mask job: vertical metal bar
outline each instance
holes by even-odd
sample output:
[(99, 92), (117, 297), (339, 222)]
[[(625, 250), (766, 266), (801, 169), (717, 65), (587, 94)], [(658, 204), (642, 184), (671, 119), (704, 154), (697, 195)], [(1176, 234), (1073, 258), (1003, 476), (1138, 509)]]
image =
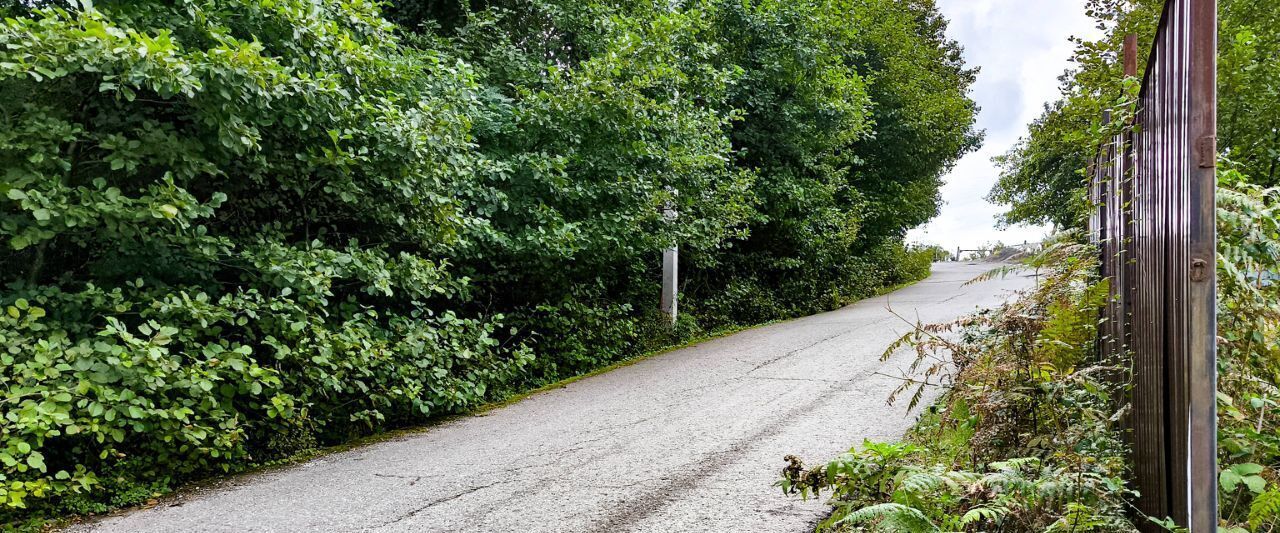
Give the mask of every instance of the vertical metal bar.
[[(1168, 362), (1164, 338), (1168, 314), (1165, 266), (1169, 224), (1167, 204), (1168, 148), (1168, 97), (1167, 92), (1170, 21), (1177, 0), (1171, 0), (1165, 4), (1159, 29), (1152, 45), (1139, 99), (1138, 134), (1135, 217), (1140, 221), (1136, 224), (1135, 284), (1140, 296), (1134, 310), (1134, 330), (1141, 333), (1134, 340), (1133, 442), (1136, 483), (1141, 496), (1137, 504), (1142, 513), (1161, 518), (1170, 516), (1169, 480), (1175, 475), (1169, 469), (1167, 404), (1168, 390)], [(1154, 524), (1142, 524), (1143, 531), (1156, 530)]]
[(1187, 241), (1189, 228), (1187, 186), (1189, 161), (1187, 129), (1188, 109), (1187, 79), (1189, 75), (1187, 56), (1189, 42), (1187, 13), (1188, 1), (1173, 1), (1174, 11), (1167, 33), (1169, 94), (1168, 105), (1171, 112), (1167, 125), (1170, 137), (1169, 172), (1164, 176), (1169, 192), (1168, 210), (1170, 221), (1167, 245), (1167, 262), (1166, 281), (1171, 313), (1165, 330), (1169, 401), (1166, 418), (1166, 433), (1170, 478), (1170, 513), (1184, 528), (1189, 522), (1188, 494), (1189, 490), (1189, 471), (1187, 429), (1189, 399), (1188, 394), (1188, 333), (1186, 326), (1188, 317), (1187, 296)]
[[(1120, 315), (1122, 346), (1127, 353), (1132, 353), (1133, 347), (1132, 330), (1133, 310), (1138, 293), (1136, 281), (1136, 241), (1135, 196), (1136, 163), (1135, 140), (1133, 129), (1129, 127), (1121, 136), (1123, 167), (1121, 187), (1122, 218), (1121, 225), (1123, 237), (1121, 263), (1123, 282), (1120, 292), (1122, 300)], [(1124, 74), (1127, 78), (1137, 77), (1138, 45), (1136, 34), (1130, 34), (1125, 37), (1123, 52)], [(1130, 127), (1136, 122), (1136, 116), (1130, 118)]]
[(1190, 37), (1188, 143), (1193, 161), (1189, 166), (1190, 226), (1188, 234), (1190, 255), (1188, 303), (1189, 311), (1188, 337), (1189, 373), (1189, 488), (1188, 501), (1190, 530), (1194, 533), (1215, 531), (1217, 526), (1216, 399), (1216, 244), (1215, 224), (1217, 96), (1216, 92), (1217, 0), (1191, 0), (1189, 12)]
[[(1138, 191), (1135, 208), (1137, 246), (1135, 256), (1137, 275), (1134, 280), (1140, 296), (1134, 311), (1134, 329), (1141, 333), (1133, 342), (1135, 385), (1132, 397), (1133, 409), (1133, 447), (1136, 483), (1141, 496), (1137, 504), (1142, 513), (1161, 518), (1169, 516), (1166, 422), (1166, 364), (1163, 340), (1165, 301), (1163, 266), (1166, 222), (1163, 218), (1165, 144), (1163, 138), (1165, 127), (1164, 88), (1166, 48), (1164, 44), (1168, 19), (1174, 0), (1165, 5), (1160, 31), (1153, 42), (1139, 101), (1138, 167), (1136, 176)], [(1141, 524), (1143, 531), (1156, 530), (1155, 524)]]
[(1123, 63), (1124, 75), (1127, 77), (1137, 77), (1137, 45), (1137, 34), (1126, 34), (1123, 46)]
[(1098, 201), (1098, 181), (1097, 168), (1100, 157), (1100, 153), (1092, 156), (1087, 164), (1086, 170), (1086, 174), (1088, 178), (1088, 204), (1091, 208), (1089, 212), (1088, 227), (1088, 236), (1091, 243), (1099, 244), (1099, 230), (1098, 226), (1100, 222), (1097, 210), (1092, 208)]
[[(1114, 136), (1103, 151), (1104, 160), (1100, 166), (1102, 173), (1101, 181), (1102, 203), (1100, 210), (1102, 220), (1101, 227), (1104, 233), (1101, 245), (1103, 278), (1108, 281), (1108, 298), (1103, 310), (1105, 318), (1103, 331), (1103, 347), (1105, 356), (1114, 356), (1120, 352), (1117, 333), (1118, 318), (1116, 314), (1116, 292), (1121, 282), (1118, 266), (1118, 248), (1119, 238), (1116, 221), (1118, 210), (1117, 199), (1116, 148)], [(1103, 114), (1107, 122), (1112, 121), (1111, 112)]]

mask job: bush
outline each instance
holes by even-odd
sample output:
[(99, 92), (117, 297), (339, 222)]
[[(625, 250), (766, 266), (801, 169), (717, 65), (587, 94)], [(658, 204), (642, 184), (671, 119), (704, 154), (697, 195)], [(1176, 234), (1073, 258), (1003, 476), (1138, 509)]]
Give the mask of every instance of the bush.
[[(913, 407), (925, 387), (950, 383), (948, 367), (955, 367), (954, 387), (938, 406), (931, 407), (915, 428), (908, 444), (867, 443), (823, 467), (808, 469), (792, 456), (781, 483), (785, 491), (806, 496), (831, 489), (836, 510), (822, 528), (919, 531), (1001, 527), (1022, 530), (1130, 530), (1133, 526), (1125, 520), (1127, 456), (1115, 424), (1125, 407), (1117, 376), (1126, 365), (1080, 367), (1090, 359), (1097, 333), (1096, 316), (1107, 290), (1092, 280), (1096, 253), (1091, 248), (1064, 255), (1060, 244), (1033, 260), (1038, 267), (1051, 266), (1053, 271), (1033, 293), (997, 312), (915, 330), (886, 354), (903, 345), (915, 346), (921, 360), (946, 352), (944, 361), (907, 376), (895, 395), (910, 394)], [(1277, 274), (1280, 270), (1280, 189), (1256, 186), (1234, 169), (1220, 172), (1218, 193), (1219, 351), (1219, 485), (1224, 531), (1263, 531), (1280, 524), (1280, 497), (1274, 467), (1280, 460), (1280, 430), (1275, 422), (1280, 371), (1280, 313)]]
[[(668, 2), (486, 2), (484, 7), (390, 2), (393, 26), (372, 0), (197, 0), (185, 1), (0, 2), (0, 206), (0, 346), (0, 524), (61, 512), (95, 512), (133, 503), (194, 478), (234, 470), (385, 429), (467, 409), (520, 390), (713, 331), (826, 309), (927, 274), (927, 265), (901, 247), (902, 234), (937, 210), (937, 177), (975, 142), (970, 71), (957, 61), (936, 9), (926, 3), (903, 8), (888, 0), (745, 4), (702, 0), (673, 9)], [(673, 329), (656, 316), (659, 250), (674, 245), (682, 249), (682, 317)], [(876, 33), (853, 31), (848, 14), (877, 27)], [(910, 146), (914, 157), (884, 157), (897, 146)]]
[[(520, 347), (501, 349), (494, 333), (501, 316), (464, 317), (449, 309), (467, 298), (470, 284), (435, 253), (475, 223), (454, 199), (477, 161), (466, 127), (476, 88), (469, 70), (436, 54), (398, 49), (392, 29), (369, 3), (279, 2), (204, 2), (181, 7), (146, 3), (104, 3), (103, 10), (46, 8), (0, 25), (0, 82), (8, 126), (0, 135), (0, 158), (5, 167), (0, 232), (13, 252), (3, 259), (6, 287), (0, 324), (0, 376), (4, 376), (0, 499), (10, 511), (110, 488), (102, 473), (127, 471), (132, 480), (184, 479), (288, 454), (314, 438), (290, 443), (278, 437), (303, 431), (328, 444), (387, 425), (478, 405), (520, 373), (530, 354)], [(94, 501), (109, 501), (121, 495), (98, 494)]]

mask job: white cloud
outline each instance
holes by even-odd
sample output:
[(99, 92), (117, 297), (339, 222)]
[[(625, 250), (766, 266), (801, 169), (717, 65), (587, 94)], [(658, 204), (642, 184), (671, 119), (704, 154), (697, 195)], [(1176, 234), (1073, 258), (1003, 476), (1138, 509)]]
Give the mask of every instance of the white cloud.
[(967, 64), (982, 68), (972, 96), (982, 108), (977, 125), (988, 133), (983, 148), (964, 157), (947, 177), (942, 192), (944, 203), (941, 215), (930, 223), (909, 233), (908, 240), (942, 245), (949, 248), (972, 248), (991, 242), (1019, 243), (1039, 240), (1049, 229), (1042, 227), (1018, 227), (1001, 230), (996, 229), (995, 216), (1004, 209), (983, 200), (997, 178), (998, 171), (990, 159), (1008, 150), (1026, 130), (1026, 125), (1040, 114), (1044, 104), (1059, 98), (1058, 77), (1068, 67), (1072, 48), (1069, 36), (1097, 37), (1097, 30), (1084, 12), (1084, 0), (938, 0), (939, 8), (950, 21), (948, 35), (964, 45)]

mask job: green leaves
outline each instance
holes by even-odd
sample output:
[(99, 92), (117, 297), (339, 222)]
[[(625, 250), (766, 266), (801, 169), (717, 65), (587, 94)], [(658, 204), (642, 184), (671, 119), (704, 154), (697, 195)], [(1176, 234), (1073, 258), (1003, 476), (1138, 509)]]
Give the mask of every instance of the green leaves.
[(1274, 385), (1280, 354), (1280, 287), (1275, 281), (1274, 273), (1280, 270), (1280, 189), (1263, 187), (1250, 182), (1249, 178), (1224, 163), (1218, 179), (1218, 332), (1219, 382), (1219, 463), (1224, 466), (1219, 475), (1219, 486), (1226, 498), (1254, 499), (1248, 511), (1241, 505), (1223, 507), (1224, 517), (1230, 524), (1248, 525), (1255, 530), (1280, 520), (1280, 515), (1271, 511), (1278, 501), (1266, 480), (1275, 478), (1272, 468), (1280, 457), (1280, 441), (1275, 420), (1278, 405)]
[[(1280, 267), (1280, 229), (1277, 225), (1280, 201), (1280, 137), (1275, 136), (1274, 121), (1280, 102), (1275, 96), (1280, 84), (1280, 64), (1273, 59), (1280, 50), (1280, 3), (1245, 0), (1219, 1), (1218, 80), (1218, 145), (1220, 150), (1217, 224), (1218, 246), (1218, 307), (1219, 421), (1219, 464), (1250, 464), (1267, 466), (1260, 479), (1228, 468), (1220, 476), (1221, 487), (1234, 493), (1235, 503), (1222, 505), (1224, 530), (1248, 524), (1255, 530), (1258, 522), (1246, 516), (1246, 502), (1257, 492), (1243, 480), (1275, 479), (1271, 466), (1280, 463), (1280, 435), (1276, 421), (1276, 384), (1280, 371), (1280, 295), (1274, 274)], [(1050, 221), (1059, 226), (1083, 227), (1086, 206), (1082, 170), (1088, 158), (1096, 153), (1099, 139), (1115, 127), (1101, 122), (1103, 110), (1114, 110), (1113, 120), (1130, 115), (1135, 79), (1126, 80), (1116, 55), (1126, 34), (1137, 34), (1142, 54), (1152, 41), (1164, 1), (1142, 0), (1134, 2), (1091, 2), (1089, 14), (1108, 29), (1098, 40), (1076, 42), (1075, 68), (1064, 77), (1064, 98), (1031, 125), (1030, 136), (998, 161), (1004, 171), (989, 199), (1012, 206), (1004, 218), (1009, 223)]]
[[(272, 6), (233, 0), (195, 2), (180, 9), (154, 2), (114, 3), (100, 10), (33, 9), (0, 23), (0, 88), (7, 125), (0, 134), (0, 236), (12, 253), (1, 254), (0, 373), (0, 435), (0, 522), (8, 523), (17, 508), (42, 508), (88, 490), (87, 503), (121, 501), (131, 479), (148, 486), (159, 477), (178, 480), (280, 457), (316, 444), (316, 435), (351, 435), (347, 425), (356, 412), (371, 424), (358, 432), (476, 405), (513, 376), (531, 356), (517, 344), (498, 349), (490, 320), (435, 312), (469, 289), (439, 252), (466, 227), (484, 227), (458, 200), (478, 196), (470, 123), (479, 110), (470, 68), (429, 51), (402, 49), (372, 3), (281, 1)], [(267, 435), (306, 434), (300, 443), (276, 443)], [(420, 361), (439, 366), (444, 373), (418, 372)], [(96, 473), (111, 474), (109, 486), (98, 485)]]
[(1266, 481), (1260, 474), (1265, 470), (1263, 466), (1252, 463), (1234, 464), (1220, 471), (1219, 482), (1221, 490), (1226, 493), (1231, 493), (1241, 486), (1245, 487), (1254, 494), (1261, 494), (1266, 486)]
[[(889, 2), (757, 3), (699, 0), (673, 8), (668, 2), (518, 2), (463, 14), (432, 4), (412, 8), (453, 31), (410, 38), (381, 18), (377, 2), (196, 0), (14, 9), (0, 27), (0, 239), (8, 252), (0, 255), (0, 406), (0, 476), (10, 484), (0, 496), (0, 523), (15, 509), (123, 503), (146, 487), (239, 468), (388, 427), (469, 408), (517, 388), (598, 365), (704, 329), (825, 309), (927, 272), (927, 257), (900, 246), (900, 230), (933, 213), (937, 174), (963, 150), (972, 116), (963, 68), (948, 63), (935, 9)], [(675, 333), (650, 320), (656, 252), (674, 244), (682, 249), (689, 313)], [(912, 134), (868, 149), (874, 124)], [(904, 157), (882, 158), (902, 139), (936, 147)], [(869, 218), (871, 200), (906, 202)], [(863, 194), (884, 181), (901, 185)]]
[(43, 473), (47, 471), (44, 461), (44, 456), (39, 452), (31, 452), (26, 459), (26, 464), (31, 468), (36, 469)]

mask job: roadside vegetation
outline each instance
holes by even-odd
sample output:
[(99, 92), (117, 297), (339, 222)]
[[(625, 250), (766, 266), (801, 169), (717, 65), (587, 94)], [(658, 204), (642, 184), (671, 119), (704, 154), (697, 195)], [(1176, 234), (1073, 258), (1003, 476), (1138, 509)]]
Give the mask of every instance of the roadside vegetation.
[[(1080, 244), (1059, 243), (1028, 262), (1047, 274), (1036, 289), (997, 311), (942, 325), (922, 325), (899, 346), (916, 349), (921, 361), (906, 378), (902, 395), (926, 382), (951, 387), (944, 399), (925, 409), (917, 426), (903, 443), (866, 443), (826, 465), (809, 469), (793, 457), (781, 484), (786, 491), (806, 496), (830, 494), (835, 512), (819, 529), (838, 531), (1127, 531), (1148, 520), (1172, 528), (1167, 518), (1141, 516), (1133, 507), (1122, 433), (1116, 422), (1124, 417), (1131, 360), (1101, 361), (1096, 352), (1098, 309), (1106, 290), (1096, 278), (1096, 250)], [(1251, 0), (1220, 1), (1220, 163), (1218, 195), (1218, 372), (1220, 532), (1273, 531), (1280, 527), (1280, 239), (1280, 142), (1274, 130), (1280, 69), (1274, 59), (1280, 47), (1280, 3)], [(1077, 236), (1086, 224), (1085, 166), (1088, 158), (1117, 125), (1100, 121), (1105, 109), (1119, 121), (1132, 112), (1134, 81), (1124, 81), (1117, 53), (1126, 34), (1137, 34), (1144, 54), (1154, 34), (1162, 3), (1157, 0), (1091, 0), (1087, 6), (1107, 34), (1099, 41), (1077, 41), (1076, 68), (1063, 77), (1063, 99), (1047, 107), (1026, 138), (998, 161), (1004, 170), (989, 199), (1008, 205), (1005, 223), (1046, 223)]]
[[(1098, 315), (1107, 295), (1105, 282), (1097, 279), (1097, 250), (1067, 235), (1018, 267), (996, 269), (984, 277), (1007, 275), (1011, 270), (1032, 269), (1039, 273), (1037, 287), (1000, 308), (943, 324), (920, 324), (884, 354), (913, 349), (917, 357), (890, 400), (923, 408), (919, 421), (902, 443), (866, 442), (826, 464), (807, 468), (799, 458), (789, 457), (780, 485), (786, 493), (806, 497), (830, 497), (834, 513), (818, 527), (825, 531), (1133, 531), (1137, 522), (1152, 522), (1175, 529), (1165, 517), (1144, 517), (1129, 503), (1137, 495), (1127, 481), (1130, 470), (1121, 422), (1128, 410), (1127, 392), (1132, 361), (1098, 359)], [(1280, 445), (1280, 428), (1276, 421), (1280, 359), (1280, 191), (1248, 183), (1237, 171), (1223, 170), (1219, 179), (1219, 479), (1223, 532), (1273, 531), (1280, 526)], [(917, 406), (924, 389), (945, 386), (949, 391), (935, 405)]]
[[(938, 213), (940, 177), (980, 140), (967, 90), (974, 80), (931, 0), (667, 1), (0, 0), (0, 418), (0, 522), (5, 528), (140, 503), (190, 480), (230, 472), (477, 406), (699, 335), (824, 310), (927, 275), (933, 251), (904, 248), (903, 234)], [(681, 316), (673, 329), (656, 313), (661, 249), (675, 245), (681, 250)]]
[[(1126, 457), (1119, 421), (1124, 409), (1123, 370), (1118, 361), (1097, 361), (1094, 354), (1098, 313), (1107, 296), (1106, 285), (1098, 280), (1095, 248), (1064, 238), (1026, 262), (1040, 273), (1036, 287), (999, 308), (942, 324), (920, 324), (886, 351), (885, 358), (903, 349), (916, 354), (891, 402), (905, 401), (914, 409), (927, 388), (948, 387), (948, 392), (935, 404), (925, 407), (917, 424), (902, 443), (867, 442), (823, 465), (809, 469), (792, 456), (780, 484), (785, 492), (807, 498), (829, 496), (834, 512), (818, 527), (822, 531), (1126, 531), (1134, 529), (1127, 513)], [(986, 277), (1008, 275), (1008, 268), (997, 268)]]
[(1267, 188), (1251, 183), (1236, 170), (1220, 172), (1218, 196), (1219, 266), (1218, 342), (1219, 482), (1222, 524), (1229, 531), (1280, 531), (1280, 412), (1280, 295), (1280, 187)]

